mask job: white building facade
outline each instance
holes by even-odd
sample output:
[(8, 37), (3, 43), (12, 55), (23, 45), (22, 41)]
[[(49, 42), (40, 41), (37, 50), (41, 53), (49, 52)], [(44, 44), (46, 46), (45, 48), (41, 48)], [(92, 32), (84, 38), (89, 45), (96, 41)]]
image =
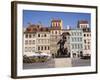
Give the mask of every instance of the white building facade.
[(70, 39), (71, 37), (70, 42), (70, 49), (71, 57), (75, 57), (73, 58), (77, 57), (81, 57), (81, 56), (83, 53), (83, 30), (81, 29), (72, 29), (70, 33), (71, 34)]
[(24, 49), (23, 47), (24, 54), (31, 54), (36, 51), (36, 33), (34, 32), (24, 32), (24, 41), (23, 45), (24, 43)]
[(37, 52), (41, 52), (48, 53), (49, 55), (50, 51), (50, 32), (46, 31), (39, 31), (38, 33), (37, 31), (36, 42), (36, 50)]
[(89, 25), (88, 21), (79, 21), (78, 24), (78, 28), (83, 30), (83, 56), (91, 56), (91, 29)]
[(83, 52), (84, 50), (83, 56), (91, 56), (91, 31), (88, 29), (83, 31), (83, 34), (84, 38), (83, 36), (84, 44), (83, 49), (84, 47)]

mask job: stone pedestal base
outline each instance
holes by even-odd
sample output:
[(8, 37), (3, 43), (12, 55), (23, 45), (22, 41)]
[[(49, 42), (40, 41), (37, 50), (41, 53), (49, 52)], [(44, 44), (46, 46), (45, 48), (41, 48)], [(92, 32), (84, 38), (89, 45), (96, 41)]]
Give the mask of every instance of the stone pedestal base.
[(55, 67), (71, 67), (72, 66), (71, 59), (72, 58), (55, 58)]

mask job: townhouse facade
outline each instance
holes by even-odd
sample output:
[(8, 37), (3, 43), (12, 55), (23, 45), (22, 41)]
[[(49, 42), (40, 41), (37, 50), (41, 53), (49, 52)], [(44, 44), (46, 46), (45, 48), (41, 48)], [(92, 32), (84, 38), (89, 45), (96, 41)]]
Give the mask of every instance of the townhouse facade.
[(29, 26), (26, 30), (23, 35), (24, 35), (24, 44), (23, 42), (24, 46), (24, 51), (23, 49), (24, 53), (25, 54), (32, 54), (38, 52), (44, 52), (50, 54), (50, 32), (48, 28), (44, 28), (39, 25), (29, 25)]
[(80, 20), (82, 21), (78, 21), (78, 28), (79, 28), (83, 30), (83, 56), (90, 56), (91, 54), (91, 29), (89, 25), (88, 21)]
[(82, 55), (86, 56), (90, 56), (91, 54), (91, 32), (89, 28), (83, 30), (84, 40), (83, 38), (84, 42), (84, 50), (83, 48), (84, 54)]
[(71, 56), (71, 57), (75, 57), (73, 58), (77, 57), (81, 57), (83, 53), (83, 30), (81, 29), (75, 29), (71, 30), (71, 35), (70, 39), (71, 37), (70, 42), (71, 50), (70, 48)]
[(50, 51), (52, 55), (53, 53), (54, 57), (56, 55), (59, 48), (59, 45), (58, 47), (57, 43), (60, 39), (60, 35), (62, 34), (62, 20), (52, 20), (51, 22), (50, 35)]
[(23, 45), (24, 43), (24, 49), (23, 47), (24, 51), (23, 49), (24, 53), (25, 54), (32, 54), (35, 50), (36, 52), (36, 33), (34, 32), (24, 32), (24, 40)]
[(38, 32), (37, 33), (37, 38), (36, 47), (36, 51), (41, 52), (48, 53), (49, 55), (50, 51), (50, 33), (47, 31), (40, 31)]

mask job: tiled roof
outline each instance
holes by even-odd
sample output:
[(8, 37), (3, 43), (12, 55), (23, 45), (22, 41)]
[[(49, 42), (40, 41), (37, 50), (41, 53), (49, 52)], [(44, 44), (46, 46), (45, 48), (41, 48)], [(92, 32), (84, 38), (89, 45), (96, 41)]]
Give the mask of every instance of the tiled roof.
[(38, 32), (43, 31), (49, 31), (51, 30), (47, 27), (43, 27), (39, 25), (37, 25), (31, 24), (33, 25), (29, 25), (27, 29), (26, 27), (26, 32), (37, 32), (40, 31)]
[(61, 20), (59, 19), (53, 19), (52, 22), (61, 22)]
[(85, 20), (82, 20), (77, 22), (80, 24), (87, 24), (89, 22)]
[(91, 32), (91, 29), (89, 28), (85, 28), (84, 27), (83, 32)]
[(61, 30), (61, 27), (59, 26), (55, 27), (51, 27), (51, 30)]

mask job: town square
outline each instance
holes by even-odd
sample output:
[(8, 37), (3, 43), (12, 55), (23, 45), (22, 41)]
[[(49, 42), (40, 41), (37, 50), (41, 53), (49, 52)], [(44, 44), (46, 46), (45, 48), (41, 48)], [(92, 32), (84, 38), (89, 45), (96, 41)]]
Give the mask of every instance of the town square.
[[(41, 12), (41, 14), (54, 15), (53, 18), (50, 16), (52, 18), (48, 19), (48, 25), (46, 24), (41, 23), (47, 19), (43, 20), (41, 15), (41, 17), (38, 16), (38, 11), (33, 12), (33, 22), (28, 22), (27, 25), (23, 25), (27, 27), (23, 27), (23, 69), (28, 69), (45, 68), (50, 68), (73, 67), (91, 66), (91, 33), (90, 20), (90, 16), (89, 14), (75, 13), (67, 13), (47, 12)], [(67, 17), (69, 14), (71, 18), (73, 15), (73, 20), (69, 21), (70, 19), (62, 17), (64, 18), (64, 20), (60, 17), (59, 16), (63, 15), (67, 14), (68, 14)], [(38, 19), (39, 20), (35, 19), (39, 22), (35, 23), (34, 14), (36, 15), (37, 12), (37, 18), (41, 18), (40, 20)], [(28, 14), (29, 16), (28, 11), (24, 11), (24, 16), (25, 18)], [(73, 24), (74, 25), (64, 24), (68, 21), (71, 24)], [(74, 21), (74, 19), (77, 19), (74, 24), (72, 22), (70, 21)], [(30, 20), (32, 18), (27, 17), (26, 19)], [(55, 14), (56, 16), (58, 13), (58, 17), (55, 18)], [(32, 11), (29, 11), (29, 13), (32, 13)], [(80, 17), (79, 19), (76, 17)], [(77, 18), (74, 18), (75, 17)]]

